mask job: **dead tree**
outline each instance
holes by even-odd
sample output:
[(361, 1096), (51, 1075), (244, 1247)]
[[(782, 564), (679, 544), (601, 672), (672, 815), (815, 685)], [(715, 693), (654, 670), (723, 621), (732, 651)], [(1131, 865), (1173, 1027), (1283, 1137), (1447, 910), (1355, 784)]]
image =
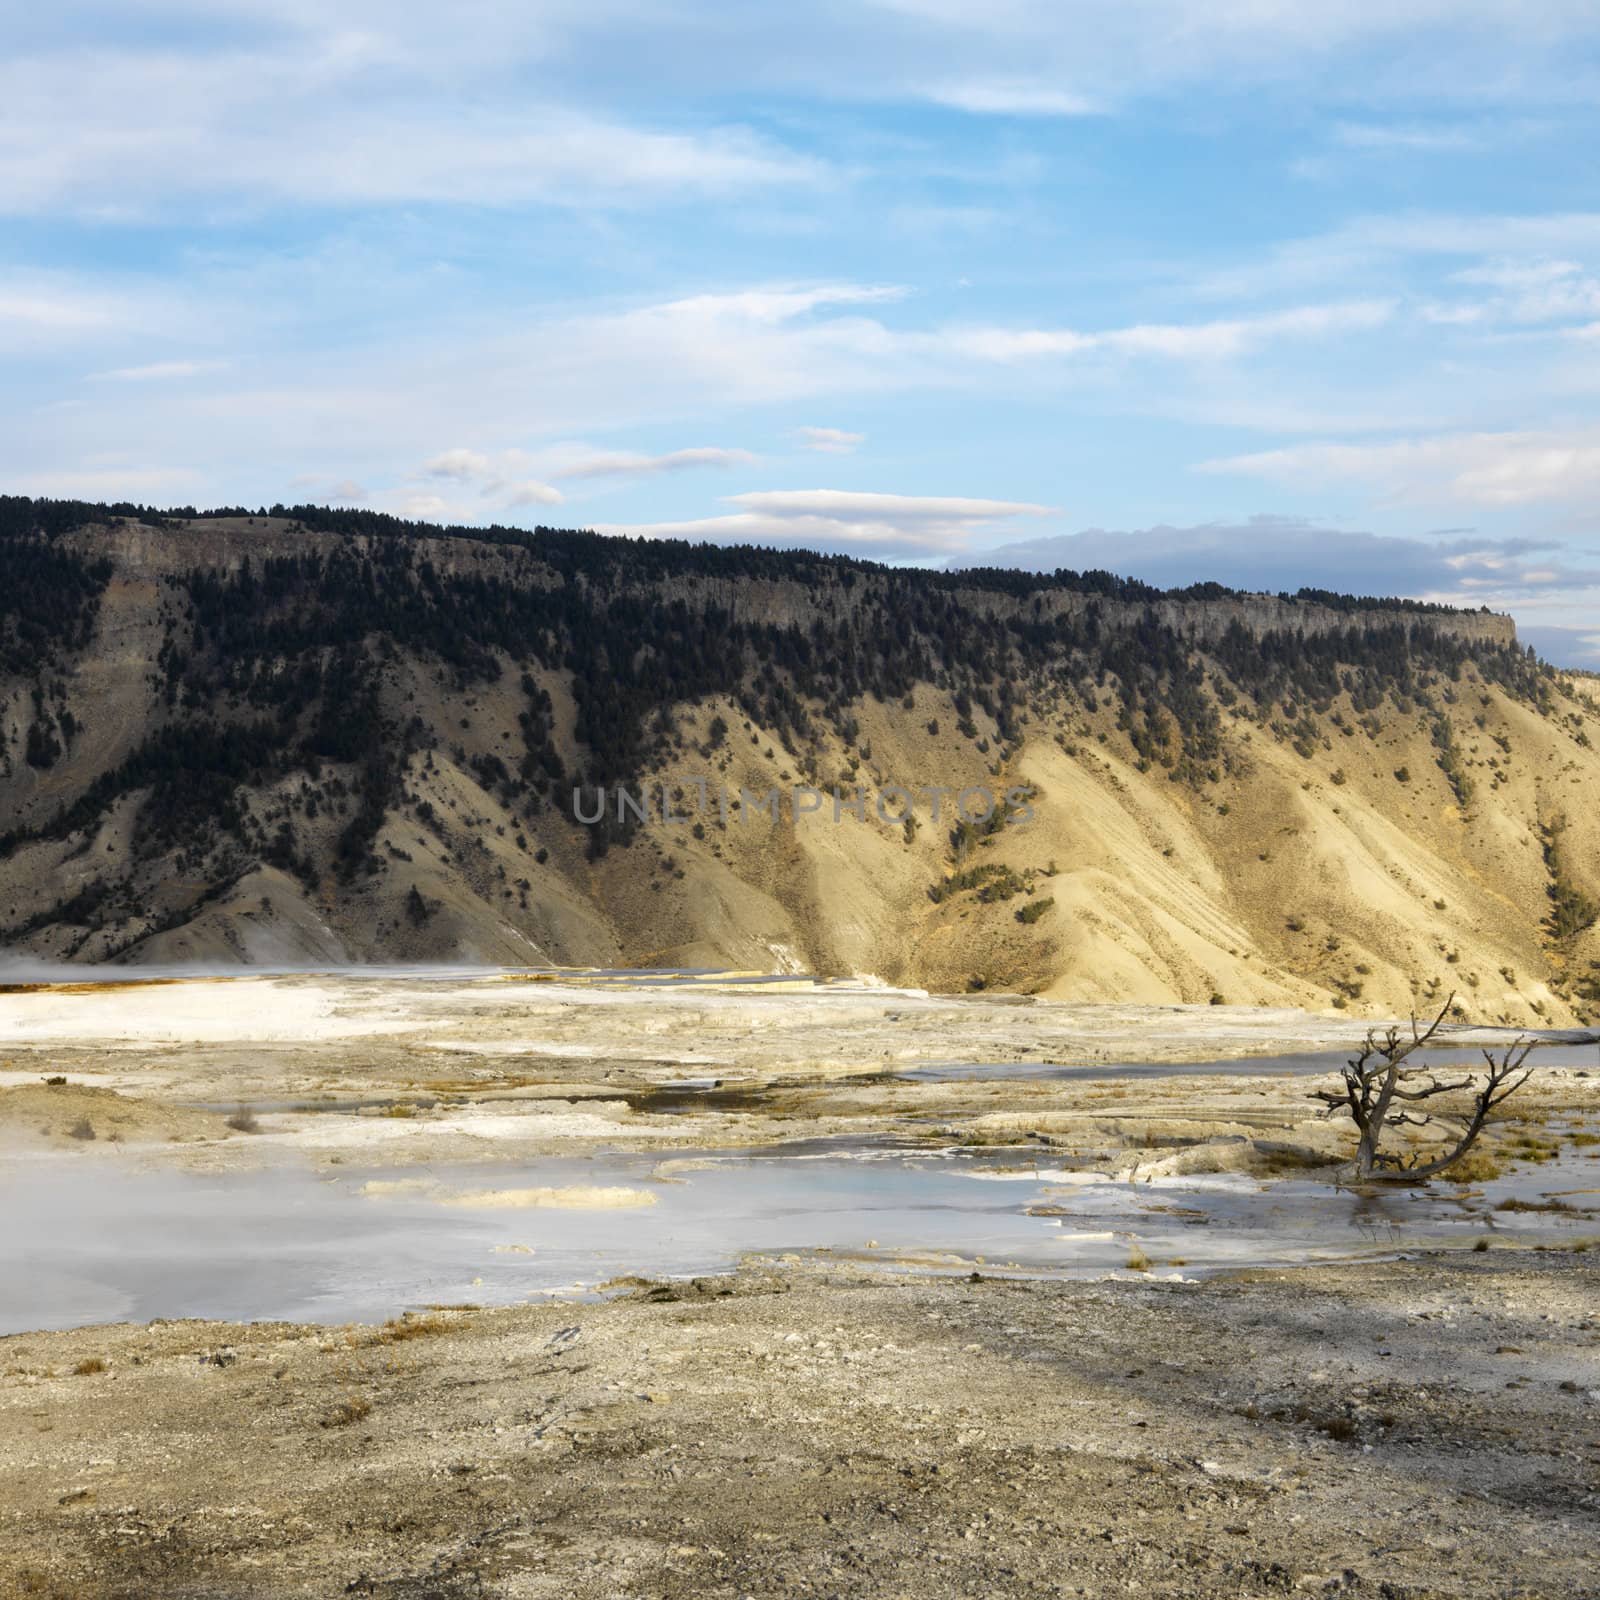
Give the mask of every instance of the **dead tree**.
[[(1405, 1065), (1407, 1059), (1434, 1039), (1455, 1001), (1453, 993), (1432, 1023), (1422, 1030), (1413, 1015), (1408, 1039), (1393, 1025), (1380, 1037), (1375, 1030), (1368, 1032), (1360, 1053), (1344, 1066), (1342, 1088), (1313, 1094), (1328, 1107), (1328, 1116), (1347, 1111), (1360, 1132), (1352, 1176), (1358, 1181), (1419, 1183), (1447, 1169), (1471, 1148), (1493, 1111), (1526, 1083), (1533, 1069), (1523, 1067), (1535, 1041), (1519, 1038), (1498, 1061), (1489, 1049), (1482, 1050), (1489, 1074), (1480, 1088), (1475, 1073), (1454, 1082), (1438, 1082), (1429, 1068)], [(1381, 1148), (1386, 1129), (1399, 1126), (1437, 1128), (1445, 1121), (1455, 1125), (1456, 1141), (1446, 1154), (1430, 1159), (1420, 1155), (1412, 1161)], [(1421, 1110), (1422, 1104), (1439, 1096), (1472, 1092), (1471, 1110)]]

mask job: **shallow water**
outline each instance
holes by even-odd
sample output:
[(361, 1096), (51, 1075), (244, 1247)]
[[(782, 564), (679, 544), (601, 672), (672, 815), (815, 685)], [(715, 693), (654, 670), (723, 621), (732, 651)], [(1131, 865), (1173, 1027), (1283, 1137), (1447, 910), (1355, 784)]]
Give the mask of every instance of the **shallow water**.
[[(432, 1303), (508, 1303), (543, 1294), (594, 1290), (619, 1275), (679, 1276), (725, 1269), (745, 1255), (822, 1254), (903, 1267), (1082, 1275), (1125, 1269), (1137, 1250), (1157, 1275), (1191, 1275), (1245, 1265), (1286, 1265), (1474, 1241), (1483, 1235), (1524, 1243), (1600, 1235), (1600, 1162), (1575, 1151), (1467, 1192), (1444, 1186), (1363, 1197), (1319, 1182), (1221, 1175), (1118, 1182), (1063, 1166), (1059, 1153), (969, 1148), (936, 1153), (848, 1140), (819, 1140), (758, 1151), (611, 1155), (427, 1168), (405, 1178), (427, 1186), (362, 1193), (367, 1181), (394, 1184), (394, 1171), (323, 1177), (296, 1166), (213, 1177), (141, 1169), (131, 1156), (74, 1153), (10, 1162), (0, 1179), (0, 1204), (11, 1224), (0, 1238), (0, 1333), (158, 1316), (339, 1322), (378, 1319)], [(655, 1203), (630, 1209), (477, 1209), (444, 1203), (473, 1191), (617, 1186), (651, 1195)], [(1496, 1201), (1564, 1192), (1585, 1213), (1495, 1212)]]
[[(1217, 1061), (1181, 1062), (1112, 1062), (1066, 1065), (1036, 1061), (989, 1063), (958, 1061), (930, 1064), (901, 1070), (896, 1076), (912, 1082), (971, 1082), (1025, 1080), (1067, 1081), (1138, 1080), (1193, 1076), (1315, 1076), (1338, 1071), (1356, 1052), (1349, 1047), (1335, 1050), (1288, 1052)], [(1530, 1054), (1529, 1065), (1566, 1067), (1600, 1076), (1600, 1050), (1592, 1043), (1577, 1044), (1563, 1041), (1540, 1045)], [(1425, 1049), (1414, 1058), (1417, 1064), (1437, 1068), (1461, 1067), (1484, 1068), (1481, 1047), (1442, 1046)]]

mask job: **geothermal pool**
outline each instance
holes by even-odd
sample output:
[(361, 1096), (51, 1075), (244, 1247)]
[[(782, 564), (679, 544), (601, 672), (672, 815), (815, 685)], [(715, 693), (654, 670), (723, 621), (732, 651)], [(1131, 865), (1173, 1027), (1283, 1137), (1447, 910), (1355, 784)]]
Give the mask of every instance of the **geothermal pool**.
[[(11, 1223), (0, 1238), (0, 1333), (159, 1317), (340, 1322), (378, 1319), (432, 1304), (504, 1304), (544, 1295), (597, 1293), (620, 1276), (676, 1277), (718, 1271), (748, 1258), (803, 1256), (859, 1271), (898, 1270), (1094, 1276), (1140, 1268), (1154, 1276), (1190, 1276), (1245, 1266), (1281, 1266), (1490, 1242), (1545, 1243), (1600, 1236), (1600, 1158), (1566, 1146), (1559, 1158), (1468, 1189), (1436, 1183), (1420, 1190), (1358, 1194), (1315, 1180), (1220, 1174), (1119, 1181), (1071, 1167), (1058, 1152), (997, 1149), (916, 1150), (841, 1139), (732, 1151), (625, 1153), (321, 1174), (293, 1164), (213, 1177), (103, 1160), (91, 1172), (69, 1155), (11, 1160), (0, 1177), (0, 1204)], [(1565, 1210), (1498, 1210), (1505, 1200), (1542, 1205), (1553, 1195)]]

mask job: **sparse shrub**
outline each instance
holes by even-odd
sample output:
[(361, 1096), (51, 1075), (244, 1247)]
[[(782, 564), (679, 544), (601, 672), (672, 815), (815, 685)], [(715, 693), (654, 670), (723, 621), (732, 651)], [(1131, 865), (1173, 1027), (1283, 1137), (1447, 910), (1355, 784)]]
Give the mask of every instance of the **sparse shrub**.
[(260, 1132), (260, 1124), (251, 1107), (240, 1105), (226, 1120), (225, 1125), (236, 1132), (251, 1134)]
[(103, 1358), (96, 1356), (82, 1359), (76, 1363), (72, 1370), (74, 1376), (85, 1376), (103, 1373), (107, 1370), (107, 1363)]
[(340, 1401), (319, 1420), (319, 1426), (326, 1428), (347, 1426), (362, 1420), (370, 1414), (372, 1409), (370, 1401), (361, 1396), (352, 1396)]
[(366, 1342), (373, 1345), (405, 1342), (416, 1339), (444, 1334), (465, 1324), (455, 1323), (442, 1316), (414, 1314), (408, 1312), (397, 1318), (391, 1319), (373, 1333)]
[(92, 1124), (87, 1117), (80, 1117), (68, 1131), (68, 1136), (78, 1141), (94, 1141), (97, 1136)]
[(1031, 925), (1039, 921), (1055, 903), (1051, 896), (1035, 900), (1015, 913), (1017, 922), (1026, 925)]

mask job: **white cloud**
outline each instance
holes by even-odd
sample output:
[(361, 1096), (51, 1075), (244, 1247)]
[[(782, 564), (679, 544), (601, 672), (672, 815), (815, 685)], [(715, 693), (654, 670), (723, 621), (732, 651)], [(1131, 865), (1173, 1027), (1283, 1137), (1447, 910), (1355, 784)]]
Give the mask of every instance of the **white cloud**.
[(0, 325), (10, 324), (30, 331), (53, 330), (79, 331), (103, 329), (116, 322), (116, 311), (103, 297), (56, 292), (36, 289), (0, 287)]
[(507, 485), (496, 485), (491, 488), (486, 487), (484, 493), (495, 495), (501, 504), (509, 508), (518, 508), (533, 505), (553, 505), (563, 503), (564, 498), (560, 491), (548, 484), (535, 480), (528, 480)]
[(775, 516), (821, 515), (845, 518), (870, 517), (913, 524), (981, 521), (1024, 515), (1048, 515), (1054, 508), (1037, 504), (991, 499), (908, 495), (822, 489), (748, 492), (727, 497), (728, 502)]
[(1089, 97), (1047, 83), (1022, 79), (970, 79), (928, 85), (921, 90), (922, 97), (952, 109), (987, 115), (1074, 117), (1094, 114), (1098, 108)]
[(812, 311), (841, 306), (890, 303), (903, 299), (909, 291), (902, 285), (869, 285), (835, 282), (819, 284), (772, 285), (744, 290), (703, 294), (665, 302), (649, 309), (649, 314), (697, 323), (713, 319), (739, 320), (762, 325), (777, 325), (794, 320)]
[[(1592, 7), (1576, 0), (1345, 0), (1329, 5), (1298, 4), (1291, 0), (1117, 0), (995, 0), (978, 7), (965, 0), (873, 0), (868, 9), (900, 22), (902, 49), (929, 62), (924, 93), (932, 98), (948, 80), (935, 69), (952, 56), (963, 62), (963, 77), (1045, 85), (1066, 96), (1087, 94), (1102, 104), (1195, 82), (1220, 95), (1244, 85), (1325, 86), (1347, 104), (1353, 82), (1368, 103), (1389, 99), (1498, 104), (1523, 98), (1543, 104), (1579, 97), (1591, 84), (1584, 44), (1598, 28)], [(848, 75), (855, 64), (844, 60), (838, 70)]]
[(16, 349), (45, 350), (92, 344), (97, 350), (117, 349), (134, 337), (148, 345), (149, 336), (182, 330), (194, 335), (201, 320), (190, 307), (187, 320), (176, 305), (176, 297), (144, 288), (116, 288), (85, 279), (82, 275), (57, 272), (25, 272), (0, 275), (0, 346)]
[(8, 492), (43, 497), (73, 498), (112, 502), (132, 501), (170, 505), (189, 498), (201, 478), (192, 468), (145, 467), (129, 464), (43, 470), (24, 474), (8, 480)]
[(812, 426), (803, 426), (794, 430), (795, 436), (804, 448), (817, 452), (835, 454), (853, 453), (865, 439), (865, 434), (828, 427)]
[(426, 62), (348, 48), (349, 35), (320, 40), (297, 39), (237, 54), (208, 49), (12, 52), (0, 69), (0, 87), (12, 132), (0, 136), (0, 213), (42, 215), (66, 209), (107, 220), (132, 219), (200, 201), (340, 206), (418, 202), (496, 207), (542, 202), (579, 207), (612, 206), (684, 195), (699, 198), (820, 181), (822, 165), (740, 125), (692, 129), (642, 127), (562, 104), (559, 93), (516, 92), (503, 82), (440, 83)]
[(551, 475), (559, 480), (615, 477), (630, 478), (644, 477), (702, 467), (729, 467), (752, 464), (757, 458), (744, 449), (713, 447), (691, 447), (653, 456), (626, 452), (599, 454), (582, 457), (553, 471)]
[[(1428, 119), (1427, 104), (1581, 104), (1595, 87), (1586, 52), (1600, 28), (1587, 0), (1349, 0), (1323, 6), (1244, 0), (1198, 7), (1190, 0), (993, 0), (985, 6), (875, 0), (813, 12), (690, 1), (655, 9), (620, 0), (505, 7), (468, 0), (448, 8), (351, 0), (319, 9), (294, 0), (237, 0), (207, 8), (127, 0), (112, 27), (102, 6), (63, 0), (13, 42), (0, 71), (8, 128), (0, 134), (0, 209), (37, 215), (65, 208), (106, 220), (170, 212), (193, 204), (358, 206), (380, 204), (615, 206), (679, 196), (701, 199), (850, 180), (823, 161), (744, 124), (692, 116), (739, 90), (756, 103), (827, 101), (940, 105), (979, 116), (1076, 117), (1189, 83), (1221, 96), (1245, 86), (1288, 83), (1347, 102), (1354, 81), (1368, 103), (1421, 103), (1407, 121), (1348, 122), (1338, 135), (1346, 148), (1460, 148), (1476, 125)], [(639, 118), (633, 107), (664, 104), (660, 118)]]
[(1463, 269), (1452, 275), (1458, 281), (1521, 290), (1540, 288), (1568, 279), (1582, 271), (1581, 264), (1568, 260), (1546, 260), (1526, 261), (1498, 259), (1476, 267)]
[(113, 369), (90, 374), (90, 379), (95, 381), (136, 382), (179, 380), (202, 375), (217, 370), (219, 362), (173, 360)]
[[(524, 505), (555, 505), (572, 469), (600, 459), (615, 483), (681, 466), (739, 466), (739, 456), (616, 451), (556, 442), (575, 430), (680, 427), (686, 417), (746, 417), (752, 409), (900, 393), (1010, 386), (1022, 363), (1042, 383), (1104, 389), (1123, 407), (1168, 415), (1246, 413), (1278, 431), (1346, 430), (1357, 413), (1370, 419), (1370, 397), (1317, 407), (1314, 394), (1262, 386), (1250, 366), (1224, 367), (1225, 359), (1260, 356), (1285, 343), (1381, 325), (1388, 302), (1329, 302), (1210, 322), (1138, 324), (1089, 332), (985, 326), (907, 326), (915, 309), (899, 285), (833, 282), (768, 284), (687, 295), (599, 313), (511, 318), (497, 312), (433, 335), (306, 348), (283, 342), (280, 322), (253, 294), (239, 309), (245, 332), (225, 343), (233, 372), (225, 385), (147, 384), (138, 408), (112, 403), (108, 383), (74, 424), (70, 447), (127, 449), (158, 460), (173, 437), (183, 438), (190, 457), (214, 463), (215, 496), (228, 502), (316, 468), (332, 445), (338, 460), (323, 476), (352, 475), (377, 490), (409, 459), (412, 478), (471, 489), (479, 516), (507, 511), (512, 494)], [(852, 441), (845, 429), (815, 429), (801, 440), (839, 454)], [(222, 321), (221, 301), (196, 294), (194, 316), (210, 328)], [(292, 277), (275, 288), (280, 296), (306, 297), (304, 282)], [(1174, 362), (1193, 366), (1192, 392), (1170, 372)], [(1133, 364), (1159, 360), (1159, 381), (1144, 379)], [(12, 450), (27, 460), (29, 442), (13, 437)], [(440, 434), (468, 442), (440, 451)], [(520, 450), (498, 446), (506, 438), (531, 442)]]
[(463, 448), (454, 448), (441, 453), (428, 461), (421, 470), (428, 476), (464, 481), (484, 476), (491, 471), (490, 458), (483, 453)]
[(1368, 444), (1313, 443), (1203, 462), (1198, 470), (1212, 474), (1241, 474), (1301, 488), (1355, 484), (1370, 486), (1389, 504), (1449, 504), (1497, 508), (1537, 505), (1565, 505), (1589, 514), (1600, 491), (1600, 426), (1564, 431), (1531, 431), (1455, 434)]
[(670, 537), (726, 543), (751, 543), (857, 554), (894, 560), (919, 560), (962, 552), (977, 538), (1014, 518), (1050, 515), (1053, 508), (1030, 503), (958, 497), (936, 497), (816, 489), (754, 492), (727, 497), (726, 503), (741, 507), (737, 512), (708, 518), (645, 524), (599, 524), (595, 531), (643, 537)]
[(1547, 259), (1516, 260), (1499, 259), (1452, 274), (1455, 281), (1501, 289), (1501, 294), (1472, 308), (1480, 319), (1501, 318), (1524, 323), (1543, 323), (1593, 317), (1600, 313), (1600, 279), (1587, 274), (1579, 262)]
[(1008, 361), (1103, 352), (1181, 360), (1226, 359), (1281, 338), (1315, 338), (1339, 333), (1366, 331), (1381, 326), (1391, 318), (1395, 309), (1393, 301), (1366, 300), (1299, 307), (1240, 318), (1185, 324), (1143, 324), (1097, 332), (1071, 330), (980, 328), (957, 331), (948, 340), (958, 352), (981, 360)]
[[(434, 456), (423, 465), (420, 476), (476, 487), (481, 498), (506, 511), (533, 505), (561, 504), (564, 498), (560, 490), (545, 482), (522, 476), (530, 460), (526, 452), (508, 449), (492, 456), (482, 451), (457, 447)], [(472, 515), (462, 515), (458, 507), (451, 511), (456, 520), (467, 521), (476, 520)], [(413, 511), (418, 516), (435, 514)]]
[(1289, 240), (1271, 248), (1259, 260), (1217, 270), (1192, 280), (1191, 288), (1203, 298), (1254, 298), (1308, 290), (1311, 285), (1358, 282), (1377, 273), (1391, 275), (1408, 262), (1453, 257), (1482, 264), (1498, 259), (1508, 261), (1590, 256), (1600, 250), (1600, 211), (1515, 214), (1416, 211), (1363, 216), (1324, 232)]
[(305, 496), (311, 503), (320, 504), (339, 502), (359, 503), (368, 499), (368, 492), (359, 482), (348, 478), (329, 479), (311, 475), (303, 475), (292, 480), (291, 488), (297, 496)]
[(1440, 123), (1436, 124), (1400, 123), (1396, 124), (1340, 123), (1333, 130), (1334, 142), (1351, 149), (1381, 151), (1406, 150), (1422, 152), (1457, 152), (1481, 149), (1492, 138), (1488, 129), (1474, 125)]

